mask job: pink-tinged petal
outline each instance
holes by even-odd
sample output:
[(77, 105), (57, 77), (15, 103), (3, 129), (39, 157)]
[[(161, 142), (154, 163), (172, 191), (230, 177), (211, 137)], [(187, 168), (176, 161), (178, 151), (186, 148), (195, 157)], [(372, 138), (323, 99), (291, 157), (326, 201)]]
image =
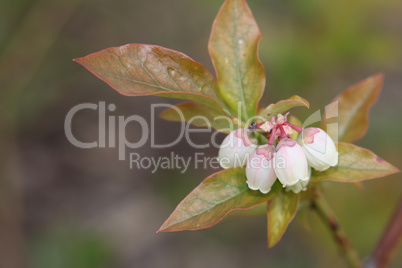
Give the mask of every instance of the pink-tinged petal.
[(246, 129), (240, 128), (228, 134), (222, 143), (219, 150), (218, 157), (221, 166), (225, 169), (235, 167), (242, 167), (246, 165), (248, 160), (252, 153), (254, 153), (257, 148), (257, 143), (254, 137), (252, 136), (253, 134)]
[(263, 155), (266, 159), (266, 160), (270, 161), (274, 156), (275, 152), (275, 147), (267, 144), (268, 145), (263, 145), (258, 147), (256, 151), (256, 154), (259, 155)]
[(303, 135), (303, 140), (306, 144), (310, 144), (314, 143), (314, 136), (319, 133), (321, 129), (311, 127), (313, 128), (307, 128), (303, 130), (301, 134)]
[(257, 145), (256, 139), (251, 136), (251, 132), (248, 129), (244, 128), (238, 128), (234, 133), (234, 135), (242, 141), (244, 146), (248, 146)]
[(294, 185), (300, 181), (306, 181), (309, 179), (308, 172), (308, 168), (307, 161), (302, 148), (297, 142), (293, 140), (288, 138), (283, 138), (278, 144), (276, 149), (276, 153), (274, 159), (274, 166), (275, 172), (278, 178), (284, 187)]
[(272, 145), (264, 145), (259, 147), (251, 156), (247, 163), (246, 171), (247, 183), (249, 188), (253, 190), (259, 190), (264, 194), (269, 192), (276, 179), (276, 177), (273, 165), (273, 160), (275, 149)]

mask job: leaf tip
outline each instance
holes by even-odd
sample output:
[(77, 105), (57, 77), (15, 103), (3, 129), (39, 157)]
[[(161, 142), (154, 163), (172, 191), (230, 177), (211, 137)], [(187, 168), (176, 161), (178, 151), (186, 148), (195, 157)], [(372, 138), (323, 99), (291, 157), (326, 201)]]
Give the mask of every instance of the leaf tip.
[(383, 80), (385, 75), (383, 72), (380, 72), (375, 74), (371, 77), (378, 79), (379, 80)]
[(274, 247), (277, 243), (273, 243), (268, 240), (268, 243), (267, 248), (270, 249)]
[(178, 106), (174, 106), (175, 108), (168, 108), (160, 112), (158, 115), (159, 118), (169, 121), (174, 122), (181, 121), (179, 122), (185, 121), (184, 118), (180, 118), (180, 120), (176, 120), (173, 115), (173, 118), (171, 114), (172, 109), (180, 109), (175, 107), (177, 107)]
[(305, 107), (310, 108), (310, 106), (309, 102), (305, 99), (297, 95), (292, 95), (294, 96), (290, 97), (290, 99), (302, 102), (303, 103)]
[[(377, 73), (368, 78), (370, 80), (374, 80), (376, 85), (376, 89), (378, 89), (375, 91), (379, 92), (381, 91), (384, 83), (384, 73), (382, 72), (378, 72), (380, 73)], [(378, 98), (378, 93), (376, 98)]]
[[(391, 172), (390, 175), (393, 174), (402, 172), (401, 171), (401, 170), (393, 165), (389, 163), (388, 163), (390, 167)], [(375, 158), (378, 163), (385, 163), (383, 162), (387, 163), (384, 159), (378, 156), (375, 157), (377, 158)]]
[(158, 117), (166, 120), (169, 120), (167, 115), (169, 108), (164, 110), (158, 114)]
[(395, 172), (391, 174), (400, 173), (401, 173), (401, 170), (398, 168), (394, 166), (393, 165), (394, 171)]
[(169, 230), (168, 227), (164, 227), (164, 225), (162, 225), (156, 232), (157, 234), (160, 233), (172, 232), (172, 230)]
[(166, 222), (164, 222), (161, 226), (156, 232), (157, 233), (169, 232), (170, 231), (166, 229), (170, 228), (166, 226)]
[(76, 58), (71, 61), (76, 62), (82, 65), (83, 59), (83, 57), (79, 57), (81, 58)]

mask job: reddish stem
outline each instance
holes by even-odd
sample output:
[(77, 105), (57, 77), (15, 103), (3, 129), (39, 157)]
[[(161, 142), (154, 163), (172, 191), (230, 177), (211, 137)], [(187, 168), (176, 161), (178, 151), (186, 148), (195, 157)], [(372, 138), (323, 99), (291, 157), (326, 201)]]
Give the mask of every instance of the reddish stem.
[(350, 267), (357, 268), (361, 268), (362, 266), (361, 260), (357, 252), (348, 239), (345, 233), (341, 227), (335, 215), (330, 207), (322, 195), (317, 190), (316, 194), (316, 198), (312, 200), (311, 207), (316, 211), (318, 215), (321, 219), (329, 228), (335, 240), (345, 255), (346, 259), (348, 262)]
[(262, 126), (262, 125), (266, 123), (267, 122), (263, 122), (259, 123), (254, 127), (258, 128)]
[(275, 125), (271, 131), (271, 133), (268, 141), (268, 145), (273, 145), (273, 143), (275, 135), (277, 129), (277, 125), (276, 127)]
[(299, 132), (299, 133), (303, 131), (303, 128), (299, 127), (289, 123), (285, 122), (284, 124), (292, 128), (298, 132)]
[(279, 125), (279, 127), (281, 134), (281, 139), (286, 138), (288, 137), (282, 125)]

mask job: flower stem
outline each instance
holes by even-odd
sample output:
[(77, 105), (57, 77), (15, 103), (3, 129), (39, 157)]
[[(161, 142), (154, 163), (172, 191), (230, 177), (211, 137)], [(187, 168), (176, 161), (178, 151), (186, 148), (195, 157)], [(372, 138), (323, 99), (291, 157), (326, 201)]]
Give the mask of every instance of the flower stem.
[(282, 125), (279, 125), (279, 127), (281, 134), (281, 138), (287, 138), (287, 135)]
[(269, 145), (273, 145), (273, 140), (274, 142), (275, 135), (277, 128), (275, 125), (271, 132), (268, 143)]
[(362, 267), (361, 259), (355, 249), (351, 244), (348, 239), (345, 233), (339, 224), (334, 213), (326, 201), (321, 194), (317, 193), (318, 197), (313, 200), (311, 204), (313, 209), (315, 210), (320, 218), (327, 226), (331, 232), (333, 237), (338, 244), (350, 266), (355, 268)]
[(303, 130), (303, 128), (299, 127), (289, 123), (285, 122), (284, 124), (292, 128), (298, 132), (301, 133)]

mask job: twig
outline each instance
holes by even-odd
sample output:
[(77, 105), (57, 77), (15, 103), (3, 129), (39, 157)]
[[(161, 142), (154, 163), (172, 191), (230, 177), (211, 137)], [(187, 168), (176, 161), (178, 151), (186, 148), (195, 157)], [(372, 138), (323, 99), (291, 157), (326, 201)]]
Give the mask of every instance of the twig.
[(334, 213), (326, 201), (323, 196), (317, 193), (318, 195), (312, 202), (312, 208), (316, 211), (318, 215), (321, 219), (327, 226), (331, 232), (334, 238), (338, 244), (340, 249), (342, 250), (344, 254), (346, 259), (351, 267), (357, 268), (358, 267), (362, 267), (362, 263), (360, 258), (356, 250), (351, 244), (348, 239), (345, 233), (339, 224)]
[(387, 267), (390, 259), (391, 255), (397, 246), (402, 236), (402, 198), (400, 198), (399, 202), (396, 207), (394, 214), (389, 223), (376, 247), (376, 248), (369, 259), (365, 264), (365, 268), (382, 268)]

